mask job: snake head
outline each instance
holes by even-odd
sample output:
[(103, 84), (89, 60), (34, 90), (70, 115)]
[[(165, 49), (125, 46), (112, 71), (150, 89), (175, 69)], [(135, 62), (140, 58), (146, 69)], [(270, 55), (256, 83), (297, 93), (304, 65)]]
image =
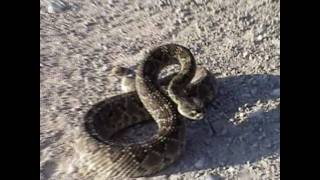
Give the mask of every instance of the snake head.
[(205, 114), (203, 106), (203, 104), (199, 99), (195, 98), (188, 98), (188, 100), (186, 100), (183, 102), (178, 104), (178, 109), (179, 113), (185, 117), (190, 119), (193, 120), (200, 120), (204, 118), (204, 114)]

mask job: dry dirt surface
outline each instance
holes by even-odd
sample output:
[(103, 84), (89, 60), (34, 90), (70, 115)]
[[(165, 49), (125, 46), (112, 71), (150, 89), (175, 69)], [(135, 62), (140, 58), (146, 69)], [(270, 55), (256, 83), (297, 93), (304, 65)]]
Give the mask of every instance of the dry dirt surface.
[[(121, 93), (119, 86), (120, 79), (110, 74), (111, 67), (118, 65), (134, 67), (151, 48), (167, 43), (177, 43), (190, 48), (198, 63), (216, 74), (220, 86), (217, 99), (208, 108), (207, 121), (215, 127), (216, 134), (211, 133), (207, 122), (188, 123), (186, 149), (181, 159), (167, 169), (150, 177), (143, 177), (137, 179), (160, 179), (176, 180), (189, 179), (212, 180), (235, 179), (243, 180), (258, 179), (280, 179), (280, 0), (176, 0), (84, 0), (80, 1), (72, 0), (66, 1), (54, 0), (50, 1), (40, 0), (40, 7), (40, 129), (40, 180), (61, 180), (83, 179), (76, 174), (75, 161), (82, 156), (73, 150), (75, 135), (83, 122), (83, 116), (93, 104), (101, 100)], [(137, 133), (143, 133), (142, 129)]]

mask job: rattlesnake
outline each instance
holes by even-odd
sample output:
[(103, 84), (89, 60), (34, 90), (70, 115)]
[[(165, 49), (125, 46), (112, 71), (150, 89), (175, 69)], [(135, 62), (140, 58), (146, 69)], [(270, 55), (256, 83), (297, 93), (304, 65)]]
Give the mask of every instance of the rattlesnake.
[[(101, 179), (137, 177), (151, 175), (165, 168), (177, 160), (183, 151), (185, 142), (185, 128), (184, 117), (195, 120), (202, 119), (204, 115), (204, 107), (215, 97), (217, 89), (215, 78), (205, 69), (201, 67), (196, 68), (194, 57), (188, 49), (180, 45), (174, 44), (167, 44), (158, 47), (152, 50), (137, 68), (134, 83), (135, 87), (130, 92), (109, 98), (96, 104), (89, 110), (85, 116), (84, 130), (77, 140), (79, 145), (78, 151), (81, 151), (81, 155), (78, 170), (85, 179)], [(117, 142), (110, 139), (113, 134), (120, 130), (141, 122), (152, 119), (157, 123), (158, 129), (157, 133), (149, 139), (141, 142), (131, 143), (126, 144)], [(158, 80), (158, 76), (161, 70), (166, 66), (179, 63), (181, 67), (179, 72), (161, 80)], [(165, 91), (161, 88), (161, 84), (168, 88)]]

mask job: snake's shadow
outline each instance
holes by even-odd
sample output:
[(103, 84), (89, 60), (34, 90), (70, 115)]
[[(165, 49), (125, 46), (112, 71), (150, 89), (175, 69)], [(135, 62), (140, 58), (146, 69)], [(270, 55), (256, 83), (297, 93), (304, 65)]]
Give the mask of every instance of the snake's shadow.
[[(210, 169), (232, 165), (244, 164), (257, 161), (261, 158), (280, 153), (280, 104), (271, 106), (271, 104), (280, 101), (280, 77), (275, 75), (256, 74), (254, 75), (245, 75), (222, 78), (217, 78), (220, 87), (219, 87), (217, 99), (209, 107), (207, 119), (213, 126), (216, 131), (215, 135), (210, 134), (210, 130), (207, 123), (200, 122), (188, 124), (186, 149), (181, 158), (175, 163), (165, 170), (153, 176), (160, 176), (187, 172)], [(248, 110), (242, 118), (240, 108)], [(236, 125), (229, 119), (234, 119), (240, 123)], [(263, 108), (259, 109), (259, 102), (263, 104)]]

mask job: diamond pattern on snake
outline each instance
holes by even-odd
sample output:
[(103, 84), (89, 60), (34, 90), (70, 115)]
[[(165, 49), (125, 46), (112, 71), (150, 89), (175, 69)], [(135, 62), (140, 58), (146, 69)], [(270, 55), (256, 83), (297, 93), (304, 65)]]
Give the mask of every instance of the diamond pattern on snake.
[[(104, 100), (92, 106), (85, 116), (84, 121), (83, 131), (77, 140), (81, 147), (82, 154), (81, 161), (78, 168), (81, 175), (87, 179), (91, 179), (130, 178), (148, 176), (152, 175), (166, 168), (178, 160), (183, 152), (185, 145), (185, 122), (187, 119), (197, 121), (204, 118), (206, 106), (216, 97), (218, 85), (214, 75), (203, 67), (197, 66), (194, 57), (189, 49), (183, 46), (176, 44), (166, 44), (155, 48), (149, 52), (146, 56), (138, 65), (134, 74), (129, 69), (122, 67), (115, 67), (111, 72), (117, 75), (123, 76), (122, 84), (127, 92)], [(156, 134), (145, 140), (132, 143), (123, 143), (115, 141), (111, 138), (115, 133), (136, 124), (147, 121), (154, 121), (157, 125), (158, 129)], [(161, 79), (158, 78), (161, 70), (166, 67), (174, 64), (180, 64), (180, 69), (178, 72)]]

